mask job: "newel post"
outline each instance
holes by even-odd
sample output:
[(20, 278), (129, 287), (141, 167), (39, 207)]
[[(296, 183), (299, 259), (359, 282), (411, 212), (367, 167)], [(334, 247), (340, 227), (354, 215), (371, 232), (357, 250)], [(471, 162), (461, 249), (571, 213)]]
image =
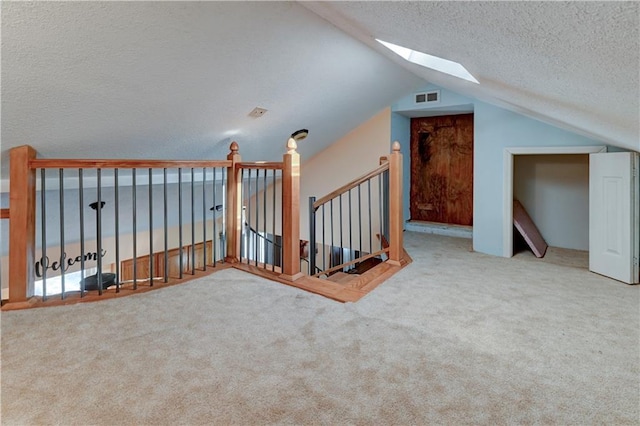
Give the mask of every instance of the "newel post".
[(242, 229), (242, 198), (241, 200), (242, 188), (241, 170), (237, 165), (241, 160), (238, 143), (234, 141), (230, 146), (230, 152), (226, 159), (232, 161), (228, 168), (227, 175), (226, 200), (226, 253), (225, 262), (236, 263), (240, 261), (240, 245)]
[(389, 158), (389, 258), (387, 262), (400, 266), (400, 262), (403, 256), (403, 191), (402, 185), (403, 177), (403, 164), (402, 155), (400, 152), (400, 145), (397, 141), (392, 144), (392, 152)]
[(27, 145), (14, 148), (10, 152), (10, 185), (9, 260), (9, 302), (22, 302), (33, 296), (34, 292), (35, 232), (35, 211), (36, 185), (35, 170), (30, 168), (30, 161), (36, 158), (36, 151)]
[(303, 275), (300, 270), (300, 156), (296, 151), (297, 145), (295, 139), (291, 138), (287, 141), (287, 152), (283, 157), (282, 190), (282, 207), (283, 227), (282, 231), (283, 245), (283, 265), (281, 277), (293, 281), (297, 279)]

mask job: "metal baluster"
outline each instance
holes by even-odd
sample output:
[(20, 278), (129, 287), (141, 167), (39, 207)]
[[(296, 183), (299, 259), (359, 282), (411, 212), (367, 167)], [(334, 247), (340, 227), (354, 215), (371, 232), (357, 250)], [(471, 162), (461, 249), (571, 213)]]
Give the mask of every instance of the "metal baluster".
[(256, 194), (255, 201), (256, 208), (255, 217), (256, 220), (255, 225), (255, 232), (254, 242), (255, 240), (254, 248), (255, 266), (258, 267), (259, 241), (259, 204), (258, 200), (259, 188), (259, 170), (256, 170), (256, 183), (255, 196)]
[(191, 274), (195, 275), (195, 241), (195, 211), (194, 206), (195, 208), (194, 193), (194, 181), (195, 177), (194, 174), (194, 169), (192, 166), (191, 171), (191, 187), (190, 185), (191, 193)]
[(79, 189), (79, 207), (80, 229), (80, 238), (81, 260), (81, 274), (80, 289), (81, 297), (84, 297), (85, 293), (85, 248), (84, 225), (84, 205), (83, 182), (83, 169), (78, 169)]
[[(280, 185), (280, 206), (279, 204), (280, 212), (280, 232), (284, 232), (284, 216), (282, 213), (282, 200), (284, 195), (283, 193), (284, 189), (282, 185)], [(280, 266), (284, 271), (284, 246), (282, 245), (283, 237), (281, 234), (280, 239)], [(282, 175), (282, 171), (280, 171), (280, 182), (282, 183), (283, 178)]]
[(333, 263), (333, 258), (334, 236), (334, 227), (333, 206), (333, 199), (331, 199), (330, 202), (330, 229), (331, 235), (330, 242), (331, 246), (330, 253), (330, 267), (336, 266)]
[(132, 203), (133, 239), (133, 289), (136, 290), (137, 288), (137, 228), (137, 200), (136, 179), (136, 170), (134, 167), (132, 170)]
[(182, 168), (178, 168), (178, 203), (179, 225), (179, 278), (182, 279), (183, 277), (184, 262), (183, 261), (183, 217), (182, 184)]
[[(265, 168), (263, 175), (263, 227), (265, 238), (267, 238), (268, 235), (266, 223), (267, 199), (267, 171)], [(264, 244), (265, 250), (263, 251), (264, 255), (264, 264), (263, 266), (266, 270), (267, 266), (268, 254), (268, 249), (269, 245), (268, 241), (269, 240), (265, 239)], [(275, 240), (275, 236), (271, 237)], [(273, 263), (273, 260), (270, 261)]]
[(213, 228), (212, 249), (212, 253), (213, 267), (216, 268), (217, 258), (217, 246), (218, 238), (216, 221), (216, 213), (217, 209), (216, 208), (217, 204), (216, 195), (216, 167), (213, 167), (213, 199), (213, 206), (212, 210), (213, 214)]
[(206, 196), (205, 192), (206, 188), (206, 168), (203, 168), (202, 191), (202, 202), (203, 236), (203, 271), (206, 271), (207, 265), (207, 248), (206, 229), (207, 225), (206, 218)]
[(168, 251), (168, 197), (167, 174), (167, 168), (163, 168), (163, 208), (164, 240), (164, 282), (167, 283), (168, 281), (169, 268)]
[(118, 170), (116, 167), (114, 170), (114, 183), (115, 187), (114, 189), (115, 203), (114, 205), (115, 209), (115, 247), (116, 281), (116, 292), (119, 293), (120, 291), (120, 253), (119, 230), (119, 197)]
[[(283, 240), (283, 235), (281, 238), (281, 244), (279, 249), (281, 262), (281, 270), (284, 270), (285, 262), (285, 261), (283, 253), (284, 253), (284, 248), (282, 243), (284, 239)], [(281, 227), (282, 232), (284, 235), (284, 215), (282, 209), (282, 202), (279, 207), (280, 207)], [(284, 190), (283, 185), (280, 185), (281, 201), (284, 198), (283, 193)], [(283, 173), (281, 170), (280, 175), (280, 179), (282, 183), (283, 180)]]
[(344, 253), (343, 232), (343, 214), (342, 199), (344, 194), (340, 194), (339, 197), (339, 212), (340, 234), (340, 264), (344, 263)]
[(220, 167), (220, 173), (222, 176), (222, 186), (220, 187), (222, 190), (222, 229), (221, 231), (224, 236), (222, 239), (222, 247), (220, 251), (220, 258), (224, 263), (224, 259), (227, 255), (227, 191), (225, 190), (226, 186), (225, 184), (227, 179), (227, 167)]
[(384, 209), (384, 235), (388, 240), (389, 224), (389, 170), (386, 170), (383, 174), (383, 189), (384, 205), (383, 203)]
[(101, 193), (101, 170), (99, 167), (97, 170), (97, 204), (96, 208), (97, 214), (97, 249), (96, 253), (97, 265), (97, 279), (99, 295), (102, 295), (103, 291), (102, 262), (102, 240), (101, 217), (102, 204)]
[(326, 263), (326, 254), (325, 233), (325, 204), (322, 204), (322, 210), (321, 214), (322, 218), (322, 248), (323, 270), (327, 270)]
[[(245, 207), (241, 206), (241, 225), (240, 248), (240, 263), (242, 263), (242, 259), (246, 244), (244, 240), (245, 233), (244, 214), (244, 208)], [(241, 185), (241, 190), (239, 196), (241, 200), (244, 200), (245, 185), (243, 184), (244, 180), (244, 169), (241, 169), (240, 175)]]
[[(349, 189), (348, 194), (348, 200), (349, 220), (348, 224), (349, 234), (349, 260), (353, 260), (354, 254), (353, 248), (352, 225), (352, 204), (351, 189)], [(351, 270), (351, 266), (347, 268)]]
[[(248, 190), (247, 209), (246, 218), (246, 222), (243, 218), (243, 221), (247, 223), (248, 228), (247, 233), (247, 264), (250, 264), (251, 244), (252, 239), (251, 236), (251, 232), (252, 228), (250, 223), (251, 219), (251, 189), (252, 169), (248, 169), (248, 182), (246, 186)], [(243, 183), (243, 188), (245, 186)]]
[(65, 291), (66, 293), (65, 284), (66, 284), (65, 279), (66, 260), (64, 256), (65, 252), (64, 225), (64, 169), (60, 168), (59, 171), (59, 205), (60, 227), (60, 265), (59, 263), (61, 274), (61, 299), (65, 299)]
[(148, 180), (149, 178), (148, 187), (148, 197), (149, 227), (149, 285), (153, 286), (154, 282), (154, 278), (153, 257), (154, 257), (153, 250), (153, 193), (152, 195), (153, 187), (153, 179), (152, 170), (150, 167), (148, 170)]
[(371, 180), (370, 178), (367, 182), (368, 186), (368, 214), (369, 236), (369, 253), (373, 253), (374, 251), (372, 245), (372, 222), (371, 201)]
[(378, 174), (378, 194), (379, 198), (378, 202), (379, 218), (379, 229), (380, 249), (384, 248), (383, 240), (383, 207), (382, 184), (382, 174)]
[[(40, 265), (42, 269), (43, 274), (42, 275), (43, 294), (42, 299), (44, 302), (46, 299), (46, 286), (47, 272), (48, 262), (46, 254), (46, 249), (47, 245), (46, 240), (46, 183), (45, 185), (46, 177), (46, 169), (42, 168), (41, 171), (41, 241), (41, 256)], [(84, 260), (84, 256), (82, 259)]]
[(357, 192), (358, 196), (358, 215), (359, 237), (359, 245), (360, 257), (362, 254), (362, 215), (361, 208), (362, 210), (361, 195), (361, 184), (357, 186), (358, 190)]
[(276, 243), (277, 240), (276, 235), (276, 224), (275, 220), (276, 214), (276, 171), (274, 168), (273, 173), (273, 182), (272, 186), (273, 190), (272, 219), (272, 228), (273, 242), (272, 246), (273, 252), (272, 273), (275, 271), (276, 257), (276, 252), (277, 248)]
[(316, 197), (309, 197), (309, 243), (310, 247), (309, 252), (309, 275), (314, 275), (316, 272), (316, 219), (315, 221), (316, 212), (313, 206), (316, 200)]

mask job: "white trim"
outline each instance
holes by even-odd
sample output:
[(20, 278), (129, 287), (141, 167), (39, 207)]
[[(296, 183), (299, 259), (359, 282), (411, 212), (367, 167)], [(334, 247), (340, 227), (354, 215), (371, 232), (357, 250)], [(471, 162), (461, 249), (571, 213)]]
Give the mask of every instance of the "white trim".
[(503, 257), (513, 257), (513, 175), (514, 155), (579, 154), (586, 154), (607, 152), (607, 146), (562, 146), (560, 147), (505, 147), (503, 153), (503, 252)]
[(431, 234), (441, 235), (459, 238), (463, 238), (472, 239), (473, 230), (471, 226), (465, 226), (431, 222), (411, 221), (405, 221), (405, 230), (410, 231)]

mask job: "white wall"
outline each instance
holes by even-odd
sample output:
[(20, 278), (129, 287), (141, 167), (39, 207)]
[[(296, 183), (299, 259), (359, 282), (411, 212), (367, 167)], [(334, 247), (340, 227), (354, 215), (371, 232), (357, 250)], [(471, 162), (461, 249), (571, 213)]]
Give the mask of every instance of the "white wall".
[(514, 160), (514, 197), (521, 202), (546, 241), (550, 246), (581, 250), (588, 250), (589, 246), (589, 155), (515, 155)]
[(386, 108), (353, 130), (326, 149), (308, 160), (302, 159), (301, 174), (301, 217), (301, 239), (309, 239), (308, 216), (308, 200), (310, 196), (321, 197), (354, 179), (376, 168), (379, 164), (379, 158), (390, 153), (391, 139), (391, 113), (390, 108)]

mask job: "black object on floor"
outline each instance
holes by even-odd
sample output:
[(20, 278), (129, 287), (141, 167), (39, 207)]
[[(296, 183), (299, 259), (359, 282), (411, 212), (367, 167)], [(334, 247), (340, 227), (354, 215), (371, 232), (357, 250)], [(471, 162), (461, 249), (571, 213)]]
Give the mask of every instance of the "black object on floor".
[[(98, 273), (84, 278), (84, 287), (86, 291), (98, 290), (99, 286), (98, 285)], [(116, 278), (116, 274), (112, 273), (102, 273), (102, 288), (106, 289), (110, 286), (115, 284)]]

